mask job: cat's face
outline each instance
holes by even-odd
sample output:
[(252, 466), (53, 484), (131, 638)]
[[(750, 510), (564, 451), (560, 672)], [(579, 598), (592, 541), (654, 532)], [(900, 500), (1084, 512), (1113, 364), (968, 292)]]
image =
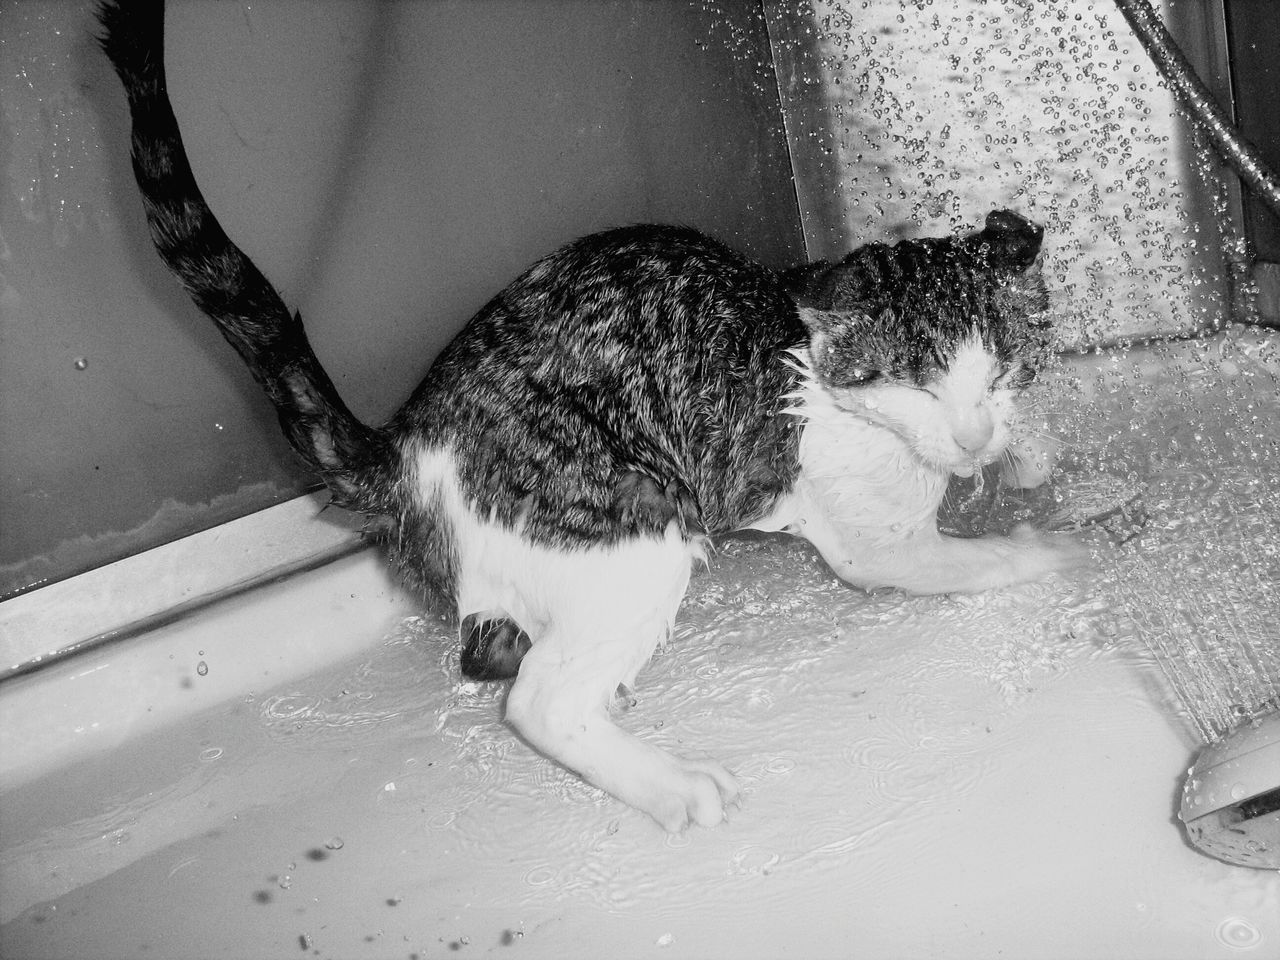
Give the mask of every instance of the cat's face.
[(983, 465), (999, 459), (1013, 439), (1018, 413), (1017, 397), (1031, 374), (1021, 362), (1002, 360), (976, 330), (971, 335), (945, 346), (939, 345), (936, 361), (922, 369), (907, 369), (885, 357), (876, 363), (863, 349), (854, 354), (820, 333), (810, 342), (810, 365), (824, 389), (838, 407), (899, 434), (923, 462), (949, 473), (969, 477)]
[(1038, 265), (1043, 229), (1010, 211), (991, 211), (983, 230), (964, 236), (903, 241), (893, 246), (870, 243), (811, 277), (799, 293), (801, 316), (810, 334), (809, 359), (815, 377), (838, 406), (898, 433), (927, 464), (965, 476), (999, 457), (1010, 445), (1018, 413), (1016, 397), (1035, 375), (1048, 350), (1047, 295)]

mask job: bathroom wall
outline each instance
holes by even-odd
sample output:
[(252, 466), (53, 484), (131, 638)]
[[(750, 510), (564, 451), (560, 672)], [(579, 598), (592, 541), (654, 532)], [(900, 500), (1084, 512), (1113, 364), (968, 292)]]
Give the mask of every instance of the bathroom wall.
[[(822, 256), (860, 242), (942, 233), (979, 224), (987, 211), (1001, 205), (1019, 210), (1046, 225), (1046, 272), (1064, 345), (1080, 345), (1211, 328), (1225, 321), (1229, 311), (1222, 238), (1229, 203), (1217, 158), (1201, 155), (1168, 90), (1113, 4), (1096, 0), (815, 0), (811, 22), (786, 17), (787, 2), (774, 2), (784, 98), (788, 114), (805, 120), (791, 125), (801, 207), (810, 250)], [(1202, 0), (1170, 0), (1156, 5), (1207, 83), (1225, 97), (1228, 91), (1219, 4)]]
[[(171, 93), (201, 187), (226, 228), (305, 317), (318, 353), (358, 416), (379, 421), (403, 400), (441, 346), (483, 302), (532, 259), (584, 231), (643, 220), (679, 221), (700, 227), (773, 264), (797, 261), (804, 256), (764, 19), (750, 2), (721, 13), (711, 4), (633, 0), (486, 0), (482, 3), (282, 0), (260, 3), (173, 0), (167, 30)], [(119, 87), (94, 43), (91, 2), (8, 0), (0, 15), (0, 598), (294, 496), (313, 483), (280, 438), (273, 415), (232, 353), (169, 278), (151, 250), (127, 163), (127, 116)]]

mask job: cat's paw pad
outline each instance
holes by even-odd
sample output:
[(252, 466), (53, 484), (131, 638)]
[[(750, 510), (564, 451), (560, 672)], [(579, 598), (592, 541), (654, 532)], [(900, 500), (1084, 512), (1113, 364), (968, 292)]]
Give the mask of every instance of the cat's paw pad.
[(710, 760), (674, 759), (674, 765), (666, 789), (645, 809), (668, 833), (681, 833), (690, 826), (715, 827), (726, 819), (726, 807), (737, 801), (740, 791), (737, 781), (722, 765)]

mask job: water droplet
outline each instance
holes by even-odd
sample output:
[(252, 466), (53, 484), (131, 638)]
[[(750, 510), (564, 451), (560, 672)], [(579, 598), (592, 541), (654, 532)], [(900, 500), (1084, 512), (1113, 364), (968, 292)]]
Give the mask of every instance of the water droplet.
[(88, 365), (88, 362), (86, 358), (81, 357), (74, 360), (73, 367), (78, 371), (82, 371), (86, 369)]
[(335, 836), (326, 841), (324, 845), (327, 849), (334, 850), (338, 850), (343, 848), (344, 842), (341, 837)]
[(1245, 918), (1236, 916), (1224, 919), (1215, 932), (1215, 936), (1221, 943), (1236, 949), (1250, 949), (1259, 945), (1263, 939), (1262, 934), (1255, 925)]
[(223, 749), (219, 747), (212, 747), (206, 749), (199, 754), (199, 759), (204, 762), (210, 762), (219, 759), (223, 754)]
[(202, 660), (198, 662), (196, 669), (197, 673), (202, 677), (208, 675), (208, 664)]

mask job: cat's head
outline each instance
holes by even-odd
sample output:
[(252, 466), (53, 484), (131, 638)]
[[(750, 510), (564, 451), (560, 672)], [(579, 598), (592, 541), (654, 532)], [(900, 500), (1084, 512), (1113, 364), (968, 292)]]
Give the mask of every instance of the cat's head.
[(1047, 296), (1038, 264), (1043, 229), (1010, 211), (992, 211), (983, 230), (963, 236), (902, 241), (893, 246), (876, 243), (860, 248), (810, 279), (798, 297), (802, 317), (810, 333), (809, 358), (814, 375), (838, 406), (879, 422), (900, 434), (927, 463), (963, 475), (999, 457), (1009, 444), (1017, 411), (1015, 397), (1034, 377), (1048, 354)]

